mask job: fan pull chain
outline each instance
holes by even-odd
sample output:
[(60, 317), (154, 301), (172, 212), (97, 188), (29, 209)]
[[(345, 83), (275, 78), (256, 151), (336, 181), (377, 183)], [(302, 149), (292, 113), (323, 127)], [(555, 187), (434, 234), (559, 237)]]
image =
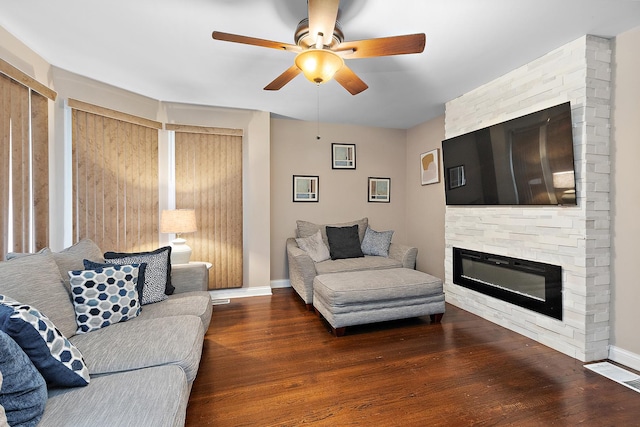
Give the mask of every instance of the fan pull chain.
[(319, 140), (321, 139), (320, 132), (320, 84), (316, 84), (317, 88), (317, 134), (316, 139)]

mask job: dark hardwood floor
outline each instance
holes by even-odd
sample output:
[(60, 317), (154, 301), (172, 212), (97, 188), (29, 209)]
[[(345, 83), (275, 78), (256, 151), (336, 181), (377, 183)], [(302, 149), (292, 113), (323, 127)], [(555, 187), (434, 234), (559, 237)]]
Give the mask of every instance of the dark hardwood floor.
[(441, 324), (430, 324), (428, 317), (350, 328), (342, 338), (332, 336), (327, 325), (305, 307), (291, 289), (276, 289), (273, 296), (236, 299), (227, 305), (215, 306), (211, 326), (206, 337), (199, 372), (193, 386), (187, 414), (187, 426), (294, 426), (310, 424), (320, 426), (476, 426), (512, 425), (517, 426), (640, 426), (640, 394), (584, 368), (581, 362), (448, 304)]

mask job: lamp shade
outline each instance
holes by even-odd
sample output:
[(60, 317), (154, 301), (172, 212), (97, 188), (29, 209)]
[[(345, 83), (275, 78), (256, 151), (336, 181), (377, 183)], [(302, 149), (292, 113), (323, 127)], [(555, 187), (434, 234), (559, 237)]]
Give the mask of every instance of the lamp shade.
[(177, 209), (175, 210), (163, 210), (161, 214), (160, 228), (160, 232), (165, 233), (174, 233), (178, 234), (185, 233), (191, 233), (197, 231), (195, 212), (193, 209)]
[(332, 51), (325, 49), (308, 49), (298, 54), (295, 59), (295, 64), (304, 74), (307, 79), (313, 83), (320, 84), (332, 79), (334, 75), (344, 64), (343, 59)]

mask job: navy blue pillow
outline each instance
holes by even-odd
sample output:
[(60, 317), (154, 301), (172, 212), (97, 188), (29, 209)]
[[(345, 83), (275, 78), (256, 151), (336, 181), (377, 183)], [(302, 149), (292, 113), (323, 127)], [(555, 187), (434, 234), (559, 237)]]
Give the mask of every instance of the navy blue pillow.
[(19, 302), (0, 294), (0, 330), (8, 335), (19, 345), (42, 375), (49, 386), (54, 387), (67, 387), (86, 386), (90, 380), (88, 369), (80, 352), (55, 326), (48, 317), (33, 307)]
[[(145, 282), (145, 271), (148, 263), (142, 263), (138, 265), (138, 278), (136, 286), (136, 289), (138, 293), (140, 306), (142, 306), (144, 284)], [(94, 270), (99, 268), (108, 267), (114, 267), (120, 264), (104, 263), (100, 263), (84, 259), (83, 262), (85, 270)]]
[(43, 415), (47, 399), (47, 389), (45, 380), (32, 363), (29, 358), (15, 341), (5, 333), (0, 330), (0, 370), (2, 377), (0, 392), (0, 405), (4, 408), (6, 417), (9, 425), (17, 425), (30, 427), (37, 425)]

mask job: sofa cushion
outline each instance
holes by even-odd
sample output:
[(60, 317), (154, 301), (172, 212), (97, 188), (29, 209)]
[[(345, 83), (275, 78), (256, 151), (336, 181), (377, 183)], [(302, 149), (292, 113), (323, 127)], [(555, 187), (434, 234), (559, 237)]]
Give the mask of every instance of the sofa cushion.
[(36, 426), (44, 413), (47, 397), (47, 389), (45, 380), (17, 343), (4, 332), (0, 331), (0, 381), (0, 405), (4, 410), (0, 420), (0, 425), (23, 426), (27, 427)]
[(80, 426), (142, 426), (167, 427), (184, 426), (186, 410), (190, 389), (183, 371), (177, 366), (161, 366), (142, 369), (130, 372), (112, 374), (93, 378), (90, 387), (79, 389), (56, 389), (50, 391), (46, 407), (39, 427)]
[(50, 386), (71, 387), (88, 385), (89, 380), (89, 374), (80, 351), (59, 331), (47, 316), (31, 306), (22, 304), (5, 296), (0, 295), (0, 329), (12, 338), (19, 345), (39, 371)]
[(323, 240), (319, 229), (315, 234), (307, 237), (300, 237), (295, 239), (299, 247), (306, 252), (311, 257), (314, 262), (320, 262), (325, 260), (330, 259), (330, 255), (329, 250)]
[(20, 302), (37, 308), (48, 316), (51, 321), (56, 325), (62, 334), (68, 337), (73, 335), (77, 328), (73, 306), (69, 294), (63, 285), (63, 281), (52, 253), (43, 253), (23, 257), (0, 263), (0, 293)]
[(70, 288), (68, 272), (74, 270), (82, 270), (84, 267), (83, 260), (88, 259), (97, 262), (104, 262), (104, 258), (100, 249), (91, 239), (84, 239), (71, 246), (59, 252), (53, 252), (52, 255), (57, 265), (67, 290), (71, 289)]
[(363, 257), (364, 255), (361, 249), (361, 243), (358, 236), (358, 225), (354, 225), (347, 227), (337, 227), (327, 226), (326, 230), (329, 243), (329, 247), (330, 255), (332, 260), (350, 258)]
[(361, 258), (354, 258), (334, 260), (328, 260), (315, 264), (317, 275), (350, 271), (375, 270), (403, 267), (402, 262), (392, 258), (387, 258), (376, 256), (365, 256)]
[(313, 235), (319, 230), (320, 230), (323, 240), (328, 247), (329, 244), (326, 232), (326, 226), (339, 227), (344, 227), (358, 225), (359, 240), (362, 241), (366, 229), (368, 225), (368, 218), (366, 217), (359, 220), (342, 223), (330, 224), (317, 224), (310, 222), (300, 220), (296, 221), (297, 227), (297, 237), (307, 237)]
[(165, 300), (168, 295), (173, 293), (175, 289), (171, 284), (171, 265), (170, 261), (171, 247), (167, 246), (149, 252), (129, 253), (107, 252), (104, 255), (106, 262), (120, 265), (136, 263), (146, 263), (142, 302), (143, 305)]
[(385, 231), (379, 232), (367, 227), (364, 238), (361, 245), (362, 251), (365, 255), (381, 256), (385, 257), (389, 257), (389, 249), (394, 231)]
[(201, 320), (205, 331), (208, 329), (211, 319), (213, 308), (210, 295), (207, 291), (193, 291), (191, 292), (179, 293), (169, 296), (168, 299), (158, 303), (146, 305), (139, 315), (138, 319), (142, 320), (147, 319), (164, 318), (164, 317), (188, 315), (198, 316)]
[(77, 333), (87, 333), (120, 322), (126, 321), (135, 317), (140, 313), (140, 302), (137, 288), (139, 263), (129, 265), (101, 267), (91, 270), (75, 270), (69, 272), (72, 293), (78, 327)]
[[(138, 293), (138, 299), (141, 306), (142, 304), (142, 295), (143, 291), (144, 283), (145, 272), (147, 263), (135, 264), (138, 265), (138, 272), (136, 284), (136, 289)], [(85, 271), (86, 270), (93, 270), (104, 267), (112, 267), (118, 264), (104, 263), (100, 263), (85, 259), (83, 261)]]
[(185, 371), (189, 382), (194, 380), (198, 369), (204, 337), (204, 329), (200, 318), (186, 315), (152, 319), (143, 319), (137, 318), (86, 334), (75, 335), (70, 340), (84, 355), (91, 376), (140, 369), (146, 367), (176, 364)]

